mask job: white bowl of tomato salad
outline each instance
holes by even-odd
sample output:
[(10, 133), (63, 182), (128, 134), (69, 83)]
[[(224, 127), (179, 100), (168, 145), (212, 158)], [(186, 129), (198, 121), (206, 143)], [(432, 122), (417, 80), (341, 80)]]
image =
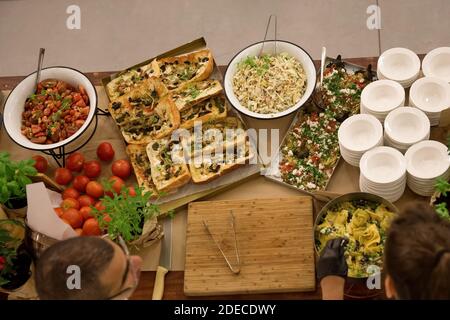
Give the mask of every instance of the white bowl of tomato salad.
[(35, 87), (36, 71), (24, 78), (11, 92), (5, 102), (3, 120), (6, 131), (13, 141), (22, 147), (34, 150), (48, 150), (61, 147), (75, 140), (88, 128), (95, 114), (97, 105), (97, 93), (94, 86), (88, 78), (78, 70), (67, 67), (56, 66), (42, 69), (39, 84)]

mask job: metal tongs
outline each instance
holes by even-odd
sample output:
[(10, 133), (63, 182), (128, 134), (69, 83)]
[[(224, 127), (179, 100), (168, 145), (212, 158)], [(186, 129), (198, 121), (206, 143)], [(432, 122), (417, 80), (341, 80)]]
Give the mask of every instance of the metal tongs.
[(239, 274), (241, 265), (236, 233), (235, 222), (235, 217), (231, 209), (230, 214), (230, 224), (231, 224), (234, 236), (235, 247), (236, 261), (236, 266), (233, 266), (230, 262), (223, 250), (220, 244), (212, 234), (206, 221), (203, 218), (203, 223), (206, 230), (213, 240), (215, 244), (224, 258), (230, 270), (235, 274)]

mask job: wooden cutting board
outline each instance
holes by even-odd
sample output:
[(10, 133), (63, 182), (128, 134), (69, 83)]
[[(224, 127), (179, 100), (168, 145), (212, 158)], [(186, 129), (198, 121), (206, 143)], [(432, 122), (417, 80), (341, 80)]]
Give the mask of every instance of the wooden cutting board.
[[(189, 203), (186, 240), (186, 257), (184, 287), (184, 293), (189, 296), (224, 295), (231, 294), (315, 291), (315, 271), (313, 241), (313, 206), (311, 197), (297, 196), (298, 197), (245, 200), (211, 201)], [(230, 262), (234, 265), (236, 261), (233, 230), (231, 226), (230, 211), (234, 213), (237, 239), (241, 262), (240, 273), (236, 275), (231, 272), (219, 250), (203, 225), (203, 218), (208, 223), (211, 232), (221, 245)]]

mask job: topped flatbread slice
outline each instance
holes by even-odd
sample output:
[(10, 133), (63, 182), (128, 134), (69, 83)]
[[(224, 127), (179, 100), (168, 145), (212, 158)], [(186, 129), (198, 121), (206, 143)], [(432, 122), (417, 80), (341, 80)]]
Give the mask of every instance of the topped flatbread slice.
[(182, 111), (202, 101), (220, 93), (223, 88), (218, 80), (209, 79), (209, 80), (190, 82), (173, 91), (171, 94), (172, 98), (177, 106), (178, 110)]
[(209, 49), (204, 49), (189, 54), (160, 59), (157, 60), (158, 72), (161, 79), (168, 89), (172, 90), (176, 89), (185, 83), (203, 80), (208, 78), (212, 72), (214, 64), (212, 54)]

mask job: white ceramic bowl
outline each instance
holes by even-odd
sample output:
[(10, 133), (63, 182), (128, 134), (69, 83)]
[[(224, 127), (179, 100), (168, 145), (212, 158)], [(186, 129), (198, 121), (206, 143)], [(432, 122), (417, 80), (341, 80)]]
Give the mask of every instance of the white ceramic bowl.
[(383, 137), (383, 129), (381, 123), (374, 116), (366, 114), (359, 114), (347, 118), (341, 125), (338, 131), (339, 142), (349, 151), (359, 153), (370, 149), (379, 144)]
[(441, 79), (433, 77), (424, 77), (414, 82), (410, 90), (409, 97), (411, 104), (425, 112), (436, 113), (440, 112), (444, 110), (450, 106), (450, 84)]
[(450, 47), (441, 47), (433, 50), (428, 53), (424, 58), (422, 64), (422, 69), (425, 76), (437, 77), (449, 83), (450, 83)]
[(430, 122), (426, 114), (417, 108), (405, 107), (401, 107), (390, 112), (385, 119), (384, 126), (385, 133), (392, 142), (403, 145), (413, 144), (429, 137), (430, 129)]
[(443, 144), (439, 142), (431, 140), (422, 141), (410, 147), (405, 154), (405, 156), (407, 163), (407, 171), (412, 176), (419, 179), (432, 179), (440, 176), (446, 173), (450, 165), (450, 157), (448, 154), (448, 148)]
[(369, 180), (381, 184), (387, 184), (396, 182), (400, 179), (406, 179), (406, 161), (403, 155), (397, 150), (393, 148), (384, 146), (380, 146), (370, 150), (363, 155), (360, 162), (360, 167), (361, 173)]
[(94, 86), (91, 82), (84, 74), (77, 70), (67, 67), (50, 67), (42, 69), (40, 80), (51, 79), (55, 79), (64, 81), (75, 87), (82, 85), (85, 89), (89, 97), (89, 101), (90, 109), (89, 114), (85, 122), (78, 131), (71, 136), (64, 140), (53, 144), (37, 144), (32, 142), (21, 133), (21, 125), (22, 115), (27, 97), (34, 93), (35, 87), (36, 72), (29, 75), (18, 84), (10, 93), (5, 103), (3, 118), (4, 124), (6, 131), (13, 141), (25, 148), (35, 150), (48, 150), (61, 147), (74, 140), (83, 133), (90, 124), (95, 114), (97, 105), (97, 93)]
[[(281, 112), (269, 114), (256, 113), (241, 105), (234, 92), (233, 87), (233, 78), (237, 70), (238, 64), (249, 56), (254, 56), (259, 55), (264, 42), (259, 42), (251, 45), (245, 48), (235, 55), (229, 63), (224, 76), (224, 89), (227, 97), (232, 106), (240, 112), (248, 116), (259, 119), (273, 119), (282, 117), (290, 114), (298, 110), (311, 96), (314, 90), (316, 83), (316, 70), (312, 58), (304, 49), (293, 43), (281, 40), (276, 40), (276, 47), (277, 53), (286, 52), (295, 58), (301, 63), (306, 74), (307, 80), (306, 89), (303, 96), (296, 104)], [(263, 54), (275, 54), (275, 40), (265, 41)]]
[(408, 49), (404, 48), (392, 48), (382, 53), (378, 60), (378, 64), (377, 67), (380, 71), (383, 76), (387, 78), (395, 81), (406, 82), (417, 77), (420, 71), (420, 66), (421, 66), (419, 57), (412, 51)]
[(382, 114), (390, 111), (396, 108), (404, 105), (405, 97), (405, 93), (404, 89), (401, 85), (394, 81), (390, 80), (377, 80), (367, 85), (363, 90), (361, 94), (361, 105), (364, 105), (364, 109), (378, 113)]

